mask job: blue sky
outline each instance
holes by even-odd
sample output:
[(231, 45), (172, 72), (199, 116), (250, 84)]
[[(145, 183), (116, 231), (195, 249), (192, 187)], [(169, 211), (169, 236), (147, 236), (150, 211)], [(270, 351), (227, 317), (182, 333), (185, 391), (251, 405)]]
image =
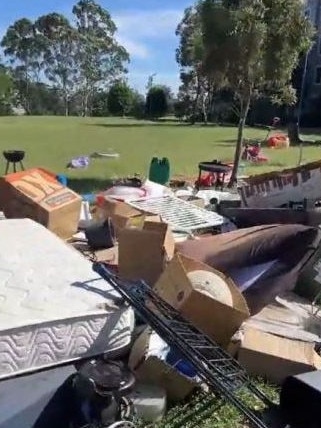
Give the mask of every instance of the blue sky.
[[(132, 86), (143, 92), (149, 75), (156, 73), (155, 82), (169, 85), (176, 91), (179, 84), (178, 68), (175, 59), (175, 52), (178, 42), (175, 32), (177, 25), (181, 19), (185, 8), (193, 4), (193, 0), (113, 0), (98, 0), (100, 4), (109, 10), (118, 27), (117, 39), (127, 48), (131, 56), (131, 63), (129, 69), (129, 81)], [(40, 15), (55, 11), (70, 17), (72, 6), (77, 1), (61, 0), (13, 0), (5, 1), (1, 0), (3, 4), (0, 10), (0, 37), (5, 33), (7, 27), (16, 20), (23, 17), (34, 19)]]

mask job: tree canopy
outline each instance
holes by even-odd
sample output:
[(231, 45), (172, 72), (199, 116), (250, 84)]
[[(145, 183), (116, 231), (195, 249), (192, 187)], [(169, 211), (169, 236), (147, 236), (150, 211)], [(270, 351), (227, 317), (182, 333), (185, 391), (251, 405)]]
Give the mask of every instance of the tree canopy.
[[(189, 18), (187, 27), (192, 30), (190, 35), (185, 28), (184, 33), (190, 37), (181, 38), (181, 43), (188, 45), (180, 48), (179, 60), (183, 66), (188, 65), (194, 73), (198, 71), (207, 78), (208, 82), (212, 82), (215, 88), (227, 88), (232, 91), (238, 109), (239, 123), (232, 181), (235, 181), (239, 162), (243, 137), (243, 130), (252, 100), (256, 97), (266, 95), (275, 101), (290, 104), (295, 102), (295, 92), (291, 84), (293, 72), (297, 65), (301, 55), (306, 53), (310, 47), (312, 42), (313, 30), (310, 21), (305, 18), (301, 0), (221, 0), (204, 0), (197, 3), (194, 9), (187, 11), (187, 17), (192, 14), (193, 19)], [(196, 47), (201, 57), (201, 61), (194, 56)], [(198, 47), (200, 42), (199, 33), (201, 34), (201, 42), (202, 48)], [(188, 59), (185, 63), (182, 58)]]
[(166, 115), (169, 111), (169, 104), (171, 93), (169, 88), (159, 85), (155, 85), (157, 86), (152, 86), (149, 90), (147, 94), (146, 101), (146, 114), (149, 118), (153, 119), (157, 119)]
[[(66, 17), (57, 13), (52, 13), (40, 17), (34, 21), (24, 18), (17, 21), (9, 27), (1, 42), (5, 55), (9, 60), (16, 73), (27, 83), (27, 88), (31, 82), (40, 81), (44, 76), (54, 88), (60, 91), (63, 97), (65, 106), (65, 114), (69, 113), (69, 104), (76, 93), (81, 98), (82, 108), (82, 114), (86, 115), (90, 112), (92, 100), (95, 92), (109, 86), (127, 72), (126, 65), (129, 61), (129, 56), (124, 47), (118, 44), (115, 37), (117, 28), (108, 11), (93, 0), (80, 0), (73, 8), (72, 12), (74, 17), (75, 25), (72, 25)], [(28, 105), (29, 93), (27, 89), (25, 94), (24, 105), (27, 112), (30, 110)]]

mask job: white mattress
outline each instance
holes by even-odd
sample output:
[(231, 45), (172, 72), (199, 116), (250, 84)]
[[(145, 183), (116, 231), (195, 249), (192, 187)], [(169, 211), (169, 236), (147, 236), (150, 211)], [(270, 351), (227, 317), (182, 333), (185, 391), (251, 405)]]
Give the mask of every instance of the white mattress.
[(121, 350), (130, 344), (134, 323), (133, 309), (115, 306), (114, 299), (117, 295), (110, 285), (92, 271), (91, 263), (75, 250), (45, 228), (29, 219), (1, 220), (0, 225), (0, 378), (53, 366), (57, 363), (70, 362), (83, 357), (91, 356), (110, 351)]

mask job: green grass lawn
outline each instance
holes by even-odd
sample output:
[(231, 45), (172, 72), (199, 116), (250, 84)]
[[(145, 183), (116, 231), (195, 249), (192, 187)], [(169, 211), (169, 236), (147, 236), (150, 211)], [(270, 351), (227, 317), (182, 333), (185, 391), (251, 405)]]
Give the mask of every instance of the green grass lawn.
[[(197, 175), (197, 166), (200, 161), (218, 159), (224, 161), (232, 161), (235, 144), (236, 128), (208, 126), (191, 126), (170, 122), (155, 123), (125, 119), (40, 117), (0, 117), (0, 150), (21, 149), (26, 151), (25, 167), (45, 167), (57, 173), (66, 173), (71, 180), (71, 186), (84, 192), (105, 188), (106, 179), (136, 173), (147, 175), (150, 161), (153, 156), (170, 158), (172, 174)], [(237, 428), (246, 427), (240, 414), (231, 406), (218, 406), (218, 401), (208, 396), (205, 400), (196, 398), (191, 404), (172, 409), (166, 419), (157, 427), (162, 428), (198, 427)], [(264, 149), (264, 153), (270, 158), (270, 163), (260, 166), (248, 166), (245, 173), (251, 174), (296, 165), (300, 150), (296, 147), (288, 150), (272, 150)], [(90, 167), (86, 170), (71, 171), (66, 169), (67, 162), (73, 157), (80, 155), (88, 155), (94, 152), (107, 152), (111, 149), (120, 154), (119, 160), (92, 160)], [(309, 161), (321, 158), (321, 147), (305, 147), (303, 161)], [(262, 139), (266, 136), (266, 131), (254, 129), (246, 129), (245, 138)], [(269, 394), (276, 394), (274, 389), (264, 385), (264, 390)], [(305, 135), (306, 139), (321, 139), (316, 132), (314, 135)], [(4, 160), (0, 166), (4, 172), (5, 165)]]
[[(89, 191), (103, 187), (107, 178), (121, 177), (128, 174), (138, 173), (147, 175), (150, 161), (153, 156), (170, 158), (172, 174), (197, 175), (197, 165), (199, 161), (216, 159), (232, 162), (236, 135), (236, 128), (208, 126), (192, 126), (171, 122), (156, 123), (115, 118), (75, 118), (53, 117), (0, 117), (0, 150), (11, 149), (22, 149), (26, 151), (25, 167), (43, 166), (57, 173), (66, 173), (72, 180), (73, 186), (84, 191)], [(295, 147), (288, 150), (274, 150), (264, 149), (264, 153), (269, 157), (270, 163), (259, 166), (249, 166), (245, 172), (249, 174), (278, 169), (297, 163), (299, 149)], [(94, 152), (107, 152), (111, 149), (120, 154), (119, 160), (93, 160), (88, 170), (66, 171), (65, 166), (72, 157), (80, 155), (88, 155)], [(308, 161), (321, 158), (321, 147), (305, 147), (303, 160)], [(255, 129), (246, 129), (245, 138), (265, 138), (266, 131)], [(319, 135), (309, 135), (304, 138), (321, 139)], [(4, 168), (4, 163), (0, 168)]]

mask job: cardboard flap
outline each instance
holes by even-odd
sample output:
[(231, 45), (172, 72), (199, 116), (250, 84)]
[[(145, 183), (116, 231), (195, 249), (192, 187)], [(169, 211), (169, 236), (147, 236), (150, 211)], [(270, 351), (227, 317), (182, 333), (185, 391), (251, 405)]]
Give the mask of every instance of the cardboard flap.
[(186, 274), (192, 271), (199, 270), (203, 270), (214, 273), (223, 279), (228, 287), (232, 295), (233, 301), (233, 307), (239, 311), (248, 314), (250, 317), (250, 313), (245, 299), (231, 278), (226, 276), (221, 272), (201, 262), (196, 261), (181, 254), (177, 253), (173, 259), (173, 263), (181, 264), (182, 268)]
[[(250, 315), (245, 301), (230, 279), (206, 265), (176, 254), (160, 277), (155, 286), (157, 293), (169, 304), (180, 312), (183, 316), (194, 324), (198, 328), (222, 346), (227, 346), (231, 338), (241, 325)], [(228, 286), (231, 291), (233, 299), (233, 307), (225, 305), (214, 298), (194, 288), (187, 275), (189, 271), (204, 270), (213, 272), (221, 277)]]
[(293, 340), (286, 338), (282, 338), (275, 335), (260, 331), (256, 329), (246, 327), (244, 334), (244, 338), (242, 342), (242, 348), (268, 355), (275, 356), (281, 359), (290, 360), (294, 362), (303, 362), (313, 365), (315, 356), (314, 345), (311, 343)]
[(152, 232), (156, 232), (159, 236), (160, 245), (163, 245), (167, 256), (170, 261), (173, 257), (175, 252), (175, 242), (174, 237), (170, 229), (168, 224), (160, 221), (152, 221), (148, 220), (144, 222), (143, 230)]
[(103, 203), (103, 208), (106, 213), (106, 215), (111, 216), (109, 217), (116, 216), (126, 217), (128, 218), (142, 215), (142, 212), (125, 203), (125, 202), (120, 201), (110, 198), (105, 197)]
[(135, 229), (125, 229), (121, 230), (119, 236), (119, 272), (120, 276), (127, 279), (136, 280), (144, 279), (149, 285), (153, 286), (161, 274), (164, 268), (166, 261), (164, 247), (159, 232)]
[(269, 380), (278, 384), (282, 383), (286, 377), (301, 374), (310, 371), (316, 370), (321, 368), (321, 359), (314, 349), (314, 343), (310, 343), (297, 340), (293, 340), (267, 333), (251, 328), (245, 328), (244, 337), (239, 353), (238, 360), (250, 374), (266, 377)]
[(128, 366), (131, 370), (135, 372), (141, 365), (145, 361), (147, 353), (149, 346), (149, 342), (151, 334), (151, 332), (150, 328), (147, 328), (141, 333), (134, 343), (130, 353), (128, 362)]

